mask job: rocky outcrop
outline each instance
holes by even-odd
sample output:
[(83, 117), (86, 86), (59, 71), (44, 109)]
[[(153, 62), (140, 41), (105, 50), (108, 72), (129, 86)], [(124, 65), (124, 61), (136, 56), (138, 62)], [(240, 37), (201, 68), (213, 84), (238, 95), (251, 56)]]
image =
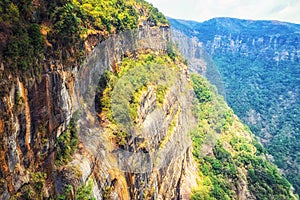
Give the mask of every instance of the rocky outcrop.
[(174, 29), (197, 38), (201, 42), (204, 49), (212, 56), (225, 53), (238, 54), (249, 57), (258, 55), (261, 58), (271, 61), (286, 61), (299, 62), (299, 32), (300, 28), (298, 24), (294, 24), (275, 21), (265, 21), (243, 20), (231, 18), (216, 18), (200, 23), (190, 22), (182, 20), (170, 19)]
[(92, 52), (88, 57), (85, 62), (76, 74), (78, 77), (75, 86), (82, 96), (86, 97), (87, 92), (89, 87), (98, 85), (99, 79), (103, 73), (107, 70), (115, 71), (117, 66), (126, 55), (128, 53), (145, 49), (153, 49), (157, 51), (157, 52), (166, 50), (167, 45), (171, 38), (169, 27), (161, 27), (159, 28), (155, 27), (151, 27), (145, 24), (138, 29), (140, 30), (133, 30), (124, 32), (120, 34), (114, 35), (104, 41), (100, 43), (94, 48)]
[(213, 61), (211, 55), (208, 54), (204, 47), (202, 41), (201, 43), (197, 37), (191, 37), (187, 36), (183, 31), (178, 30), (178, 26), (172, 29), (172, 39), (175, 44), (177, 44), (179, 49), (181, 53), (188, 62), (189, 66), (189, 71), (192, 72), (198, 73), (206, 77), (211, 83), (215, 85), (218, 89), (219, 94), (226, 98), (225, 89), (220, 73)]
[[(300, 57), (300, 53), (298, 43), (298, 37), (292, 35), (288, 36), (284, 35), (274, 35), (262, 36), (250, 37), (247, 35), (238, 34), (236, 35), (231, 35), (227, 36), (221, 35), (216, 35), (214, 39), (206, 44), (206, 49), (208, 49), (211, 55), (217, 54), (221, 48), (223, 52), (240, 53), (245, 56), (252, 56), (260, 54), (260, 56), (265, 58), (267, 60), (273, 60), (277, 62), (282, 61), (288, 61), (299, 62)], [(287, 44), (291, 44), (286, 48), (281, 47)]]
[(188, 60), (190, 65), (189, 70), (192, 72), (196, 72), (205, 75), (206, 73), (207, 68), (210, 68), (206, 65), (209, 65), (208, 60), (205, 59), (206, 55), (206, 54), (205, 50), (204, 50), (201, 42), (195, 37), (191, 38), (186, 35), (182, 32), (178, 30), (174, 29), (172, 29), (172, 39), (175, 44), (177, 44), (180, 49), (181, 54)]
[[(40, 198), (56, 197), (60, 194), (64, 194), (64, 189), (69, 185), (73, 185), (72, 195), (78, 187), (92, 181), (94, 196), (98, 199), (176, 199), (180, 198), (181, 184), (184, 178), (184, 172), (191, 163), (190, 144), (188, 136), (188, 110), (191, 94), (186, 90), (187, 84), (187, 76), (183, 74), (178, 77), (178, 83), (169, 92), (161, 109), (157, 109), (153, 102), (155, 96), (151, 95), (151, 89), (141, 99), (140, 115), (142, 119), (141, 124), (150, 132), (156, 131), (155, 135), (146, 138), (132, 137), (132, 140), (143, 140), (151, 143), (156, 157), (153, 159), (152, 149), (124, 152), (118, 153), (114, 146), (106, 135), (105, 128), (99, 125), (94, 104), (95, 94), (100, 76), (107, 70), (114, 71), (126, 54), (144, 49), (151, 49), (157, 52), (165, 51), (170, 38), (170, 32), (168, 27), (151, 27), (145, 24), (138, 30), (113, 36), (106, 40), (101, 42), (91, 51), (82, 65), (70, 67), (64, 66), (53, 60), (47, 61), (42, 74), (34, 79), (26, 80), (21, 80), (17, 77), (8, 76), (1, 84), (0, 113), (0, 172), (0, 198), (5, 200), (11, 197), (22, 198), (17, 194), (29, 192), (28, 185), (35, 188), (34, 183), (39, 183), (43, 186), (37, 188)], [(63, 165), (55, 165), (55, 157), (57, 153), (57, 140), (60, 135), (65, 132), (73, 113), (79, 109), (81, 114), (78, 121), (79, 139), (79, 145), (70, 162)], [(140, 162), (141, 166), (132, 165), (127, 169), (124, 163), (132, 158), (145, 159), (146, 163)], [(162, 123), (160, 127), (155, 127), (156, 123)]]
[[(188, 88), (188, 78), (186, 75), (186, 68), (182, 68), (182, 72), (176, 76), (176, 84), (171, 87), (167, 93), (162, 106), (156, 105), (156, 95), (154, 89), (150, 86), (142, 93), (138, 109), (138, 118), (136, 126), (140, 128), (130, 130), (130, 138), (125, 148), (119, 148), (114, 145), (108, 136), (109, 130), (94, 123), (97, 119), (95, 118), (96, 114), (93, 106), (94, 98), (90, 98), (91, 88), (98, 85), (98, 79), (93, 78), (88, 80), (92, 82), (82, 84), (78, 83), (79, 88), (85, 103), (84, 109), (87, 114), (81, 117), (79, 121), (81, 132), (80, 138), (85, 151), (94, 160), (94, 165), (90, 164), (84, 164), (80, 155), (76, 156), (75, 163), (80, 163), (81, 171), (89, 172), (84, 181), (88, 179), (96, 180), (94, 188), (95, 194), (99, 194), (97, 198), (130, 199), (178, 199), (181, 194), (181, 183), (184, 179), (184, 172), (191, 163), (191, 142), (188, 136), (189, 125), (188, 121), (192, 118), (189, 112), (192, 94)], [(169, 33), (167, 29), (163, 27), (160, 34), (157, 30), (152, 30), (154, 35), (147, 39), (147, 31), (138, 34), (138, 40), (132, 40), (129, 47), (123, 46), (119, 46), (118, 38), (124, 42), (124, 37), (128, 38), (128, 33), (113, 38), (107, 41), (107, 45), (99, 45), (92, 54), (83, 71), (95, 75), (97, 72), (100, 76), (104, 71), (96, 72), (92, 70), (103, 70), (100, 66), (110, 67), (117, 61), (119, 62), (127, 51), (135, 51), (134, 47), (137, 45), (138, 49), (150, 48), (145, 46), (147, 42), (156, 41), (156, 47), (149, 47), (157, 51), (164, 50), (169, 39)], [(107, 56), (100, 56), (111, 51), (113, 45), (120, 53), (112, 57), (113, 59), (107, 61)], [(98, 53), (102, 51), (106, 53)]]

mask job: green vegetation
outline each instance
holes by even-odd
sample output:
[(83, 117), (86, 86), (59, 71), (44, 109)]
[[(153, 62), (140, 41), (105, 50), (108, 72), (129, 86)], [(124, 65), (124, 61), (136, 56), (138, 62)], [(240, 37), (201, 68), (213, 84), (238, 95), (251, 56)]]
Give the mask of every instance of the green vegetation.
[(155, 25), (168, 25), (167, 19), (155, 8), (150, 4), (143, 0), (104, 0), (100, 1), (96, 0), (56, 0), (48, 2), (43, 0), (39, 1), (39, 6), (35, 5), (33, 0), (22, 1), (12, 0), (0, 1), (0, 58), (3, 59), (5, 65), (9, 66), (11, 71), (33, 74), (38, 75), (42, 68), (42, 62), (45, 57), (58, 59), (66, 65), (70, 66), (75, 63), (80, 61), (84, 54), (83, 43), (86, 38), (89, 34), (98, 34), (106, 37), (110, 34), (135, 29), (145, 20)]
[(263, 147), (255, 140), (249, 131), (234, 115), (232, 111), (226, 104), (222, 97), (218, 95), (215, 88), (211, 86), (204, 78), (194, 74), (191, 76), (196, 98), (199, 100), (195, 102), (194, 111), (197, 115), (198, 121), (198, 128), (191, 133), (193, 140), (193, 154), (198, 164), (199, 170), (198, 187), (194, 189), (192, 199), (238, 199), (239, 192), (241, 192), (242, 182), (247, 183), (247, 189), (251, 195), (258, 199), (296, 199), (290, 192), (291, 186), (286, 179), (281, 176), (277, 168), (272, 164), (266, 160)]
[(179, 107), (177, 110), (173, 109), (170, 111), (170, 115), (173, 115), (172, 111), (173, 112), (177, 112), (174, 115), (173, 119), (172, 120), (169, 124), (167, 133), (164, 137), (160, 142), (159, 148), (162, 149), (164, 148), (166, 144), (169, 140), (173, 133), (177, 123), (178, 123), (178, 116), (181, 111)]
[(136, 1), (130, 1), (114, 0), (110, 1), (88, 0), (79, 1), (77, 0), (72, 0), (72, 3), (78, 7), (82, 12), (84, 14), (84, 18), (87, 19), (90, 26), (98, 30), (106, 30), (109, 32), (114, 31), (118, 32), (137, 28), (139, 16), (134, 6), (136, 6)]
[(39, 24), (32, 22), (28, 23), (26, 16), (24, 12), (31, 8), (30, 2), (26, 3), (17, 1), (12, 1), (8, 0), (6, 1), (1, 1), (0, 4), (0, 31), (1, 35), (0, 44), (0, 59), (1, 57), (5, 60), (12, 71), (16, 69), (20, 70), (25, 71), (38, 66), (38, 62), (42, 57), (44, 50), (44, 40), (40, 31)]
[(83, 32), (84, 31), (82, 17), (83, 19), (83, 14), (79, 8), (75, 6), (71, 3), (67, 3), (61, 7), (57, 7), (51, 15), (51, 18), (54, 24), (53, 23), (53, 28), (51, 34), (51, 42), (60, 44), (60, 45), (69, 47), (73, 46), (79, 42), (80, 40), (80, 36)]
[[(259, 137), (267, 150), (274, 158), (274, 163), (278, 166), (293, 185), (296, 191), (300, 196), (300, 178), (294, 174), (300, 174), (300, 149), (298, 144), (300, 140), (299, 130), (300, 118), (300, 81), (299, 77), (300, 71), (298, 58), (293, 57), (295, 49), (299, 49), (299, 44), (294, 40), (299, 37), (300, 26), (298, 24), (282, 23), (274, 23), (271, 21), (254, 21), (224, 18), (219, 18), (200, 23), (171, 19), (172, 26), (181, 31), (190, 37), (196, 37), (201, 41), (211, 57), (202, 56), (208, 65), (207, 69), (216, 67), (224, 83), (226, 94), (225, 94), (228, 104), (240, 118), (249, 126), (253, 133)], [(210, 76), (208, 70), (206, 76), (211, 82), (217, 85), (219, 89), (224, 90), (216, 82), (215, 76)], [(214, 40), (218, 36), (220, 46), (214, 46)], [(276, 36), (272, 33), (276, 32)]]
[(57, 140), (57, 145), (56, 143), (57, 151), (55, 163), (55, 164), (60, 165), (61, 165), (70, 161), (71, 157), (76, 150), (77, 149), (78, 141), (78, 132), (76, 126), (76, 121), (72, 118), (69, 123), (67, 130), (63, 133), (61, 134)]
[[(231, 91), (226, 94), (227, 100), (230, 106), (235, 110), (236, 114), (244, 120), (249, 126), (252, 131), (260, 137), (269, 140), (265, 144), (268, 151), (274, 158), (276, 165), (285, 171), (287, 177), (295, 188), (297, 193), (300, 194), (300, 179), (293, 174), (300, 174), (300, 160), (296, 158), (299, 157), (300, 153), (298, 142), (300, 140), (299, 131), (300, 117), (300, 103), (299, 98), (295, 98), (300, 91), (299, 86), (300, 84), (299, 79), (300, 69), (297, 63), (284, 62), (278, 63), (254, 57), (242, 58), (239, 55), (226, 54), (215, 56), (214, 59), (219, 68), (222, 75), (227, 86), (227, 91)], [(226, 69), (230, 64), (230, 70)]]
[(164, 15), (158, 11), (158, 9), (153, 7), (152, 5), (143, 0), (112, 0), (108, 1), (88, 0), (72, 0), (72, 3), (78, 7), (82, 12), (84, 16), (84, 19), (88, 19), (88, 26), (93, 27), (97, 30), (112, 32), (117, 32), (134, 29), (138, 27), (140, 20), (146, 20), (152, 23), (156, 26), (159, 25), (168, 24), (168, 22)]
[(166, 93), (168, 89), (169, 88), (165, 85), (158, 85), (156, 91), (156, 96), (157, 104), (163, 104)]
[(73, 194), (75, 194), (75, 199), (78, 200), (95, 200), (95, 198), (93, 195), (93, 190), (92, 192), (93, 186), (93, 184), (91, 180), (87, 182), (87, 185), (85, 184), (77, 188), (79, 189), (75, 190), (72, 185), (68, 185), (65, 190), (65, 194), (58, 197), (58, 200), (70, 200), (74, 198), (72, 195)]
[(30, 173), (30, 180), (29, 184), (25, 184), (17, 193), (10, 198), (11, 199), (43, 199), (43, 192), (45, 188), (45, 182), (47, 177), (46, 173), (38, 172), (34, 172), (36, 173)]
[(99, 93), (98, 111), (103, 121), (108, 120), (114, 125), (110, 126), (115, 128), (118, 130), (112, 130), (116, 136), (115, 140), (120, 146), (124, 146), (129, 136), (130, 128), (136, 124), (138, 115), (138, 109), (141, 103), (141, 96), (152, 90), (156, 95), (156, 106), (159, 106), (163, 104), (164, 98), (171, 84), (174, 84), (174, 78), (178, 76), (179, 68), (175, 65), (173, 60), (167, 55), (156, 55), (151, 52), (146, 53), (141, 52), (135, 57), (128, 57), (123, 59), (120, 68), (115, 73), (109, 72), (104, 73), (100, 81), (98, 93)]
[(169, 57), (173, 60), (175, 60), (176, 55), (176, 51), (175, 51), (173, 43), (169, 42), (167, 45), (167, 53)]
[(169, 23), (165, 16), (160, 12), (159, 12), (157, 8), (152, 7), (152, 5), (150, 4), (147, 5), (149, 11), (147, 17), (147, 21), (151, 23), (156, 26), (159, 25), (169, 25)]

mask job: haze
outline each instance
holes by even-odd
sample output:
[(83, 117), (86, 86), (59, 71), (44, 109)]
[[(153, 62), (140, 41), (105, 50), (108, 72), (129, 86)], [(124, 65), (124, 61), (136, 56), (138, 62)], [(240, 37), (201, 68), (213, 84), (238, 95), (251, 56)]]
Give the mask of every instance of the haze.
[(194, 20), (200, 22), (208, 20), (215, 17), (230, 17), (243, 19), (264, 20), (274, 20), (290, 22), (300, 24), (300, 0), (263, 0), (265, 1), (257, 0), (205, 0), (184, 0), (186, 1), (178, 0), (147, 0), (151, 3), (161, 11), (167, 16), (175, 18), (184, 19)]

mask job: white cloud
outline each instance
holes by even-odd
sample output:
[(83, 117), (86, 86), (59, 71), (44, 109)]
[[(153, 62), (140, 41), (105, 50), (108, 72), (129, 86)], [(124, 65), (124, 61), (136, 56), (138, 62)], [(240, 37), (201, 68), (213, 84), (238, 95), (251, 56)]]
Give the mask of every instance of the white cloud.
[(216, 17), (232, 17), (244, 19), (274, 20), (285, 21), (292, 22), (300, 24), (300, 0), (232, 0), (167, 0), (148, 0), (161, 10), (165, 15), (176, 18), (196, 20), (197, 21), (204, 21)]

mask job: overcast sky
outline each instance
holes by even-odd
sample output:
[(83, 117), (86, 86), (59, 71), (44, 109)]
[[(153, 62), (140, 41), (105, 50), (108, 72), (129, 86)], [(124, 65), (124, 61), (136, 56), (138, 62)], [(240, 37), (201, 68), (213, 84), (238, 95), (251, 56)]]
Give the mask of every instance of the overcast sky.
[(167, 16), (175, 18), (186, 19), (193, 20), (201, 22), (215, 17), (231, 17), (243, 19), (277, 20), (291, 22), (300, 24), (300, 0), (146, 0), (151, 3), (161, 11)]

